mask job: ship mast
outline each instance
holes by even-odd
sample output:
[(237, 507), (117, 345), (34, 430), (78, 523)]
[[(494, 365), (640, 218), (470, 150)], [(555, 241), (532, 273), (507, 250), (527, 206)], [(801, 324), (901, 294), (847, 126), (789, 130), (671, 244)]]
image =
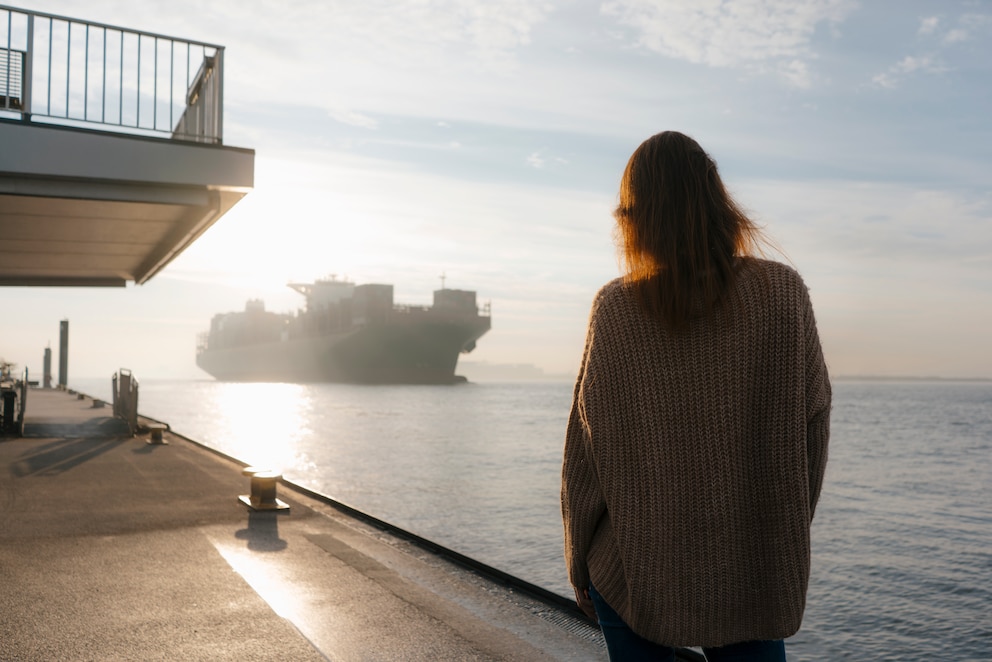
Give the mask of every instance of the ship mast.
[(445, 284), (446, 276), (444, 272), (443, 271), (440, 277), (441, 283), (441, 289), (444, 290), (445, 288)]

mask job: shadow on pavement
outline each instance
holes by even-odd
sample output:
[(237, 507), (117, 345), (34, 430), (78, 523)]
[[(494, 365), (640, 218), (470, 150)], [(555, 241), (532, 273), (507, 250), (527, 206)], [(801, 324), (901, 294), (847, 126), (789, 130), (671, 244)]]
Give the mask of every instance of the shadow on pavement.
[(48, 438), (65, 439), (77, 437), (96, 436), (116, 436), (123, 435), (130, 436), (130, 429), (125, 421), (111, 417), (98, 417), (79, 422), (71, 422), (38, 420), (25, 422), (23, 438)]
[(73, 468), (125, 442), (126, 438), (117, 437), (107, 438), (91, 438), (61, 439), (35, 448), (11, 464), (11, 473), (17, 477), (32, 475), (57, 475)]
[(279, 537), (278, 524), (278, 512), (263, 512), (249, 511), (248, 527), (234, 532), (237, 538), (247, 540), (247, 547), (253, 551), (269, 552), (282, 551), (287, 547), (287, 541)]

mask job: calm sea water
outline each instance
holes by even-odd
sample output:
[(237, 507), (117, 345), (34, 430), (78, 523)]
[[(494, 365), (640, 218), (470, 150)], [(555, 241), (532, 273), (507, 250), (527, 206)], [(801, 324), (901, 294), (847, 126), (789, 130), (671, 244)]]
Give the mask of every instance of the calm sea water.
[[(572, 385), (561, 383), (484, 383), (442, 387), (258, 384), (236, 384), (207, 381), (143, 381), (140, 392), (140, 412), (170, 423), (173, 429), (252, 464), (280, 469), (292, 480), (563, 595), (571, 596), (563, 564), (559, 502), (560, 459)], [(825, 486), (813, 528), (813, 573), (803, 629), (787, 643), (791, 660), (992, 660), (992, 382), (836, 382), (830, 458)], [(71, 385), (93, 395), (110, 395), (108, 380)]]

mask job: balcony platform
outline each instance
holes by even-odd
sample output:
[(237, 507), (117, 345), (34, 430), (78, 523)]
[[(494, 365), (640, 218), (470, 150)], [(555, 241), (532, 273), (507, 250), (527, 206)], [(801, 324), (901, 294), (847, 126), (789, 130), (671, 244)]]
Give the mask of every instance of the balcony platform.
[(123, 286), (129, 281), (144, 283), (171, 261), (242, 198), (253, 186), (254, 150), (19, 120), (0, 119), (0, 246), (0, 285)]

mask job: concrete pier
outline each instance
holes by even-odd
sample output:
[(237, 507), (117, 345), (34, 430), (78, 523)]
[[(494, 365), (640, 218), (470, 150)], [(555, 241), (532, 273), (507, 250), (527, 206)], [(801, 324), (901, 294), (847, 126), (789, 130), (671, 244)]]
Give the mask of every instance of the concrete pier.
[(290, 505), (289, 512), (252, 512), (237, 500), (250, 489), (242, 466), (165, 431), (166, 444), (148, 444), (143, 436), (130, 437), (126, 423), (112, 418), (109, 410), (61, 391), (32, 390), (29, 394), (24, 438), (0, 438), (0, 659), (5, 660), (422, 660), (606, 660), (599, 632), (579, 619), (430, 553), (409, 542), (344, 515), (321, 501), (280, 486), (278, 497)]

